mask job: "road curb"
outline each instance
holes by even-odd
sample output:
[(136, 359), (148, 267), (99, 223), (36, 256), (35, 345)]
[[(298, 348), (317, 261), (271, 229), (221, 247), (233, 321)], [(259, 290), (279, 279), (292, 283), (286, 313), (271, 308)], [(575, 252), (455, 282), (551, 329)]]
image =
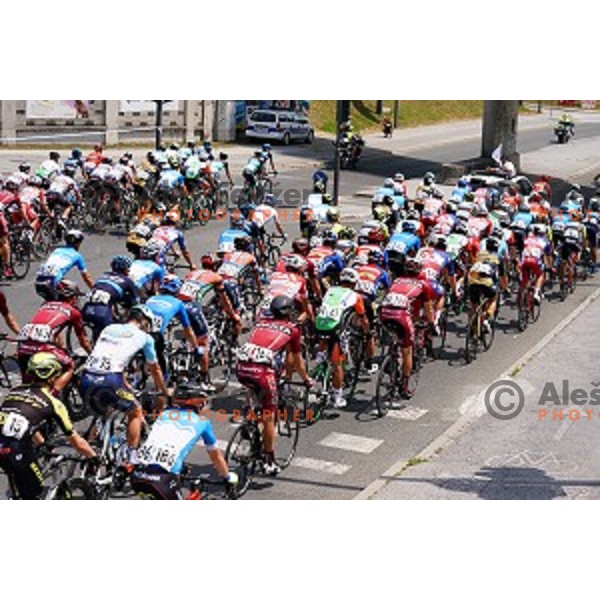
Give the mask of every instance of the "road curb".
[[(570, 324), (593, 302), (600, 296), (600, 288), (591, 294), (577, 307), (549, 332), (534, 346), (513, 363), (508, 369), (498, 376), (495, 380), (515, 379), (521, 369), (543, 350), (548, 344)], [(417, 454), (416, 457), (426, 461), (443, 451), (444, 447), (453, 442), (486, 413), (469, 411), (455, 422)], [(370, 500), (387, 485), (390, 478), (398, 478), (409, 466), (410, 459), (397, 461), (380, 476), (355, 496), (352, 500)], [(488, 386), (486, 386), (477, 393), (475, 397), (483, 395)]]

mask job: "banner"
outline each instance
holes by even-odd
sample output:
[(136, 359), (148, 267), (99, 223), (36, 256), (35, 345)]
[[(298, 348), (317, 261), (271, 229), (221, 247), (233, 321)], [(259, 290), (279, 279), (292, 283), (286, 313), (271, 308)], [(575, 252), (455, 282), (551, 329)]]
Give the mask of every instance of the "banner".
[[(120, 112), (126, 113), (139, 112), (155, 112), (156, 108), (156, 103), (151, 100), (120, 100)], [(179, 101), (175, 100), (164, 102), (163, 109), (164, 112), (177, 112), (179, 109)]]
[(31, 119), (40, 118), (48, 119), (49, 118), (71, 119), (78, 118), (89, 118), (89, 112), (88, 105), (89, 101), (85, 100), (26, 100), (26, 117)]

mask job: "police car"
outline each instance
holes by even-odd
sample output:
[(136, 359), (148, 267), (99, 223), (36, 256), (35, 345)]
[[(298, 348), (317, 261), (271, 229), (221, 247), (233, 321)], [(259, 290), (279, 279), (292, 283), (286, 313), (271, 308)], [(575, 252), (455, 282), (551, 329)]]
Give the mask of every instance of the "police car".
[(279, 141), (286, 145), (293, 141), (298, 141), (308, 143), (312, 143), (314, 136), (314, 131), (310, 124), (307, 116), (298, 112), (282, 110), (269, 110), (257, 109), (250, 114), (248, 118), (248, 124), (245, 131), (246, 136), (250, 139), (269, 140)]

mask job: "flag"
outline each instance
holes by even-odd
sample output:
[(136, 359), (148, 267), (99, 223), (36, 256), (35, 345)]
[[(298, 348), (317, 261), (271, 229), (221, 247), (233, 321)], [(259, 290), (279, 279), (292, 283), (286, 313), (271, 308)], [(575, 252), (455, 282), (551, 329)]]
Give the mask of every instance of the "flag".
[(494, 150), (491, 156), (494, 161), (499, 165), (501, 166), (502, 164), (502, 153), (503, 147), (501, 142), (498, 147)]

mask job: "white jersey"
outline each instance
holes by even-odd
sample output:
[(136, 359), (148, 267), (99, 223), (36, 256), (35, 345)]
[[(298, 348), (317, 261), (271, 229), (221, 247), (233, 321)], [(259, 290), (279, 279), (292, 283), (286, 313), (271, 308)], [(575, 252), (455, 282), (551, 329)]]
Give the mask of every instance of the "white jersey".
[(147, 362), (154, 364), (157, 360), (153, 338), (133, 324), (113, 324), (106, 327), (102, 332), (92, 352), (88, 358), (84, 368), (88, 372), (96, 374), (123, 373), (132, 359), (139, 351), (143, 351)]
[(98, 165), (92, 172), (90, 176), (99, 179), (104, 180), (112, 170), (112, 166), (105, 163)]
[(77, 184), (74, 179), (64, 174), (61, 174), (54, 178), (49, 189), (50, 192), (54, 192), (64, 194), (70, 190), (75, 188)]
[(40, 166), (36, 174), (43, 178), (47, 179), (51, 178), (60, 172), (60, 165), (56, 161), (50, 160), (45, 160)]
[(278, 215), (277, 211), (271, 206), (266, 204), (261, 204), (256, 207), (253, 212), (252, 220), (260, 226), (264, 227), (272, 221), (279, 222)]

